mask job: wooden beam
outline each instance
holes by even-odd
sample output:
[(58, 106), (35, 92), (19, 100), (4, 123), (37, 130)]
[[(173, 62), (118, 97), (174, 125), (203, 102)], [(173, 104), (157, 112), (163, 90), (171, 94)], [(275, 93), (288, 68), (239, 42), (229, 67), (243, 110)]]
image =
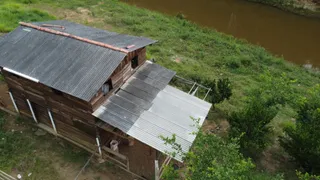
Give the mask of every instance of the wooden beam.
[(155, 160), (155, 180), (160, 180), (160, 173), (159, 164), (158, 160)]
[(20, 22), (19, 24), (23, 26), (29, 27), (37, 30), (53, 34), (68, 37), (81, 41), (92, 44), (103, 47), (108, 48), (113, 50), (122, 52), (128, 54), (129, 52), (130, 51), (121, 48), (115, 47), (111, 45), (104, 43), (88, 39), (77, 36), (63, 32), (54, 30), (52, 29), (47, 28), (38, 26), (30, 23)]
[(114, 151), (109, 148), (108, 148), (105, 146), (103, 146), (102, 149), (111, 154), (118, 157), (123, 160), (128, 160), (128, 158), (126, 156)]

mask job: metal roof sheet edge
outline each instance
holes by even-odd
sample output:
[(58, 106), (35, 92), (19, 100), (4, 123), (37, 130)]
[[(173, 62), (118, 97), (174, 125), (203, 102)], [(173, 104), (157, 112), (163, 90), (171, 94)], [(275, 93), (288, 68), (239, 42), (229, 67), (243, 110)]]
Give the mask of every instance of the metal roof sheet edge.
[(71, 34), (58, 31), (43, 27), (38, 26), (30, 23), (20, 22), (19, 23), (20, 25), (36, 29), (40, 31), (42, 31), (53, 34), (68, 37), (81, 41), (92, 44), (103, 47), (113, 50), (122, 52), (127, 54), (130, 52), (126, 50), (121, 48), (115, 47), (111, 45), (88, 39), (77, 36)]

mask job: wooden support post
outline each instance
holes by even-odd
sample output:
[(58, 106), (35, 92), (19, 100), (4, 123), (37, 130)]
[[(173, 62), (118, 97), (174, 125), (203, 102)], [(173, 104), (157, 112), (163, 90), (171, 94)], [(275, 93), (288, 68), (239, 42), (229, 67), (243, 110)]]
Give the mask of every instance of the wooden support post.
[(96, 137), (96, 140), (99, 152), (100, 156), (102, 156), (101, 146), (100, 145), (100, 141), (98, 137)]
[(158, 160), (155, 160), (155, 180), (160, 180), (160, 173), (159, 164)]
[(28, 104), (33, 117), (33, 118), (36, 123), (38, 123), (37, 119), (34, 112), (31, 104), (29, 100), (30, 99), (26, 99)]
[(9, 93), (10, 97), (15, 109), (17, 112), (18, 113), (20, 113), (18, 108), (16, 104), (13, 96), (11, 92), (9, 90)]
[(50, 109), (48, 109), (48, 114), (52, 124), (54, 130), (57, 135), (57, 130), (55, 125), (53, 117), (51, 113)]

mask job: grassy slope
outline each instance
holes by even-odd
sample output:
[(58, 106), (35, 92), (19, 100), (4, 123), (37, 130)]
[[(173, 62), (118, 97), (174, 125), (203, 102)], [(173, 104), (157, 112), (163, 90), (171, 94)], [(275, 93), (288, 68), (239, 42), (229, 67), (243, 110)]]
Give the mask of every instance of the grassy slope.
[(54, 17), (49, 15), (48, 13), (35, 9), (24, 6), (22, 4), (14, 3), (7, 1), (1, 1), (0, 4), (0, 33), (3, 33), (8, 32), (12, 30), (17, 26), (17, 22), (22, 21), (42, 21), (52, 19), (54, 19)]
[[(300, 93), (319, 82), (320, 73), (311, 72), (289, 63), (284, 60), (280, 57), (275, 57), (261, 47), (249, 44), (245, 40), (241, 40), (210, 29), (202, 28), (195, 24), (185, 20), (138, 8), (133, 7), (115, 0), (71, 0), (67, 1), (61, 0), (34, 0), (35, 2), (29, 6), (23, 6), (23, 8), (35, 10), (29, 7), (51, 7), (51, 13), (60, 12), (54, 10), (54, 7), (76, 10), (79, 7), (88, 9), (92, 18), (99, 18), (102, 22), (79, 22), (84, 24), (93, 25), (100, 28), (104, 28), (106, 24), (111, 24), (114, 31), (153, 38), (160, 41), (155, 45), (148, 48), (148, 57), (152, 57), (156, 59), (158, 63), (177, 71), (178, 75), (195, 80), (201, 83), (206, 84), (216, 78), (221, 78), (228, 77), (232, 80), (234, 87), (234, 97), (228, 102), (223, 103), (220, 107), (224, 110), (237, 109), (242, 102), (243, 96), (247, 90), (260, 84), (258, 76), (268, 70), (273, 76), (278, 76), (282, 73), (286, 73), (291, 79), (297, 79), (297, 89)], [(9, 21), (16, 26), (18, 21), (25, 20), (20, 18), (17, 18)], [(181, 63), (174, 62), (176, 58), (181, 59)], [(27, 0), (14, 0), (24, 2)], [(38, 19), (26, 19), (28, 21)]]
[[(296, 88), (299, 94), (319, 82), (320, 73), (308, 71), (298, 66), (289, 63), (280, 57), (275, 57), (261, 47), (249, 44), (245, 40), (241, 40), (210, 29), (202, 28), (190, 22), (143, 9), (133, 7), (115, 0), (74, 0), (68, 1), (58, 0), (54, 2), (47, 0), (43, 0), (39, 2), (43, 6), (51, 5), (62, 8), (71, 9), (76, 9), (80, 7), (90, 10), (92, 17), (103, 19), (102, 23), (98, 23), (92, 24), (98, 27), (103, 27), (106, 23), (112, 25), (114, 31), (149, 37), (160, 41), (155, 45), (148, 48), (148, 57), (154, 57), (158, 63), (177, 71), (178, 75), (195, 80), (204, 84), (216, 78), (221, 78), (228, 77), (232, 80), (234, 88), (234, 95), (230, 101), (218, 106), (223, 110), (229, 111), (233, 109), (237, 109), (242, 103), (243, 97), (247, 90), (260, 84), (258, 76), (268, 70), (276, 77), (285, 72), (291, 79), (297, 79)], [(177, 58), (181, 59), (181, 63), (173, 62)], [(87, 22), (81, 22), (90, 25), (93, 23)]]

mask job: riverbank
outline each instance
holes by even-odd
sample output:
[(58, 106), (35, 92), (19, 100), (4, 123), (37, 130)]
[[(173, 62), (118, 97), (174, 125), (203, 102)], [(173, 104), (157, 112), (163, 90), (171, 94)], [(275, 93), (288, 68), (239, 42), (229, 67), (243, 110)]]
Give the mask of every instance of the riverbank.
[(276, 7), (285, 11), (291, 12), (296, 14), (305, 16), (307, 17), (320, 18), (320, 1), (318, 0), (247, 0), (249, 1), (256, 2), (269, 5)]

